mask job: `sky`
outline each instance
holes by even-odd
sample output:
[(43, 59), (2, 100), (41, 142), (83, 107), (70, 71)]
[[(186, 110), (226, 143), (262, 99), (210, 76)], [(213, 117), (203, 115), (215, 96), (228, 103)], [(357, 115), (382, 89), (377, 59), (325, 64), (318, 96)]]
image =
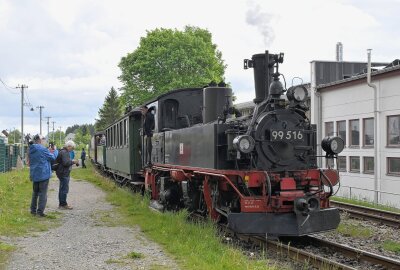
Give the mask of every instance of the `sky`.
[[(304, 83), (309, 81), (311, 60), (335, 60), (335, 44), (342, 41), (345, 61), (366, 61), (366, 49), (372, 48), (372, 61), (389, 62), (400, 57), (400, 35), (398, 13), (400, 0), (305, 0), (301, 1), (213, 0), (194, 1), (190, 0), (149, 0), (145, 1), (127, 0), (74, 0), (64, 1), (50, 0), (24, 1), (0, 0), (0, 79), (11, 88), (23, 84), (28, 85), (25, 102), (32, 105), (25, 107), (24, 120), (24, 131), (33, 134), (39, 133), (39, 112), (37, 106), (44, 105), (43, 116), (51, 116), (56, 128), (61, 126), (62, 130), (74, 124), (93, 123), (108, 91), (113, 86), (117, 88), (122, 86), (118, 78), (120, 72), (118, 65), (121, 58), (138, 46), (140, 38), (146, 35), (146, 31), (158, 28), (172, 28), (183, 29), (186, 24), (209, 29), (213, 36), (213, 41), (221, 52), (227, 66), (225, 77), (230, 82), (239, 103), (254, 99), (253, 75), (252, 70), (243, 70), (243, 60), (266, 50), (274, 53), (285, 52), (285, 59), (280, 69), (291, 86), (293, 77), (301, 77)], [(18, 89), (8, 89), (0, 81), (0, 130), (20, 128), (21, 97)], [(47, 134), (47, 124), (43, 121), (43, 135)], [(295, 79), (294, 84), (299, 83), (299, 79)]]

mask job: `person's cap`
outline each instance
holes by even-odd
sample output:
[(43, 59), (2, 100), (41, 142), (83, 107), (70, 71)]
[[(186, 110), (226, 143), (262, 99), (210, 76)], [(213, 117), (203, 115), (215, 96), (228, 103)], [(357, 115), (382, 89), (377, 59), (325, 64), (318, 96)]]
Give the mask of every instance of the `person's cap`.
[(54, 142), (50, 142), (49, 145), (50, 147), (54, 147)]

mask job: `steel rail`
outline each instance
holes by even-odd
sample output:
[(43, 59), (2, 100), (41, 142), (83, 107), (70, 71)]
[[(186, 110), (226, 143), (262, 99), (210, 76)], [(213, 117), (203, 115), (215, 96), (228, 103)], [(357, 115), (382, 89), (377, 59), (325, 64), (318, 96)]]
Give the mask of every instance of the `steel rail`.
[(387, 225), (396, 228), (400, 228), (400, 214), (393, 212), (381, 210), (373, 208), (346, 203), (334, 201), (330, 200), (330, 206), (339, 208), (340, 211), (348, 213), (352, 217), (359, 219), (364, 219), (369, 220)]
[(301, 241), (305, 241), (310, 243), (314, 246), (322, 247), (326, 247), (332, 250), (334, 250), (350, 258), (354, 259), (359, 262), (366, 262), (375, 265), (379, 264), (387, 269), (400, 269), (400, 261), (389, 257), (377, 254), (367, 251), (341, 244), (333, 242), (332, 241), (314, 237), (310, 236), (300, 237)]

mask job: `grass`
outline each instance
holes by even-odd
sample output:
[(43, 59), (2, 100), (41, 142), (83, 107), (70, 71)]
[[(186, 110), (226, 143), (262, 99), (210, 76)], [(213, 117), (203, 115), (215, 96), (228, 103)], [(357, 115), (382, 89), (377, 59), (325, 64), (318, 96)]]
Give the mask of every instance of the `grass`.
[(382, 244), (382, 248), (389, 251), (395, 252), (395, 253), (400, 255), (400, 242), (398, 242), (391, 240), (387, 240)]
[(107, 194), (107, 200), (115, 207), (122, 217), (121, 222), (125, 225), (134, 227), (139, 225), (146, 236), (150, 239), (160, 244), (166, 252), (170, 254), (180, 265), (184, 269), (213, 269), (217, 270), (230, 269), (234, 270), (255, 269), (272, 269), (273, 267), (267, 265), (267, 260), (255, 258), (251, 259), (244, 255), (238, 248), (229, 245), (223, 244), (217, 235), (217, 229), (215, 225), (210, 222), (203, 222), (199, 224), (195, 224), (187, 221), (187, 213), (184, 211), (177, 213), (160, 213), (153, 211), (148, 208), (149, 200), (122, 188), (116, 187), (114, 183), (96, 173), (88, 161), (88, 169), (73, 170), (71, 174), (72, 178), (79, 179), (83, 179), (92, 183), (104, 190)]
[(135, 259), (133, 260), (137, 259), (140, 259), (144, 257), (144, 255), (140, 253), (133, 251), (129, 253), (126, 257), (130, 259)]
[(372, 230), (361, 225), (356, 225), (349, 222), (343, 221), (342, 221), (336, 230), (341, 234), (345, 236), (357, 238), (368, 238), (372, 236), (373, 234)]
[(363, 200), (360, 200), (355, 198), (349, 199), (351, 198), (336, 197), (334, 197), (330, 200), (340, 202), (352, 204), (361, 206), (373, 208), (381, 210), (389, 211), (393, 212), (400, 213), (400, 209), (392, 206), (388, 205), (375, 204), (375, 203)]
[[(31, 232), (44, 231), (55, 224), (52, 220), (57, 218), (58, 213), (47, 213), (49, 218), (41, 219), (30, 215), (29, 209), (32, 192), (32, 184), (29, 179), (29, 172), (27, 168), (23, 170), (0, 174), (0, 236), (7, 236), (11, 237), (24, 235)], [(0, 268), (5, 265), (8, 255), (15, 249), (11, 246), (0, 242)]]

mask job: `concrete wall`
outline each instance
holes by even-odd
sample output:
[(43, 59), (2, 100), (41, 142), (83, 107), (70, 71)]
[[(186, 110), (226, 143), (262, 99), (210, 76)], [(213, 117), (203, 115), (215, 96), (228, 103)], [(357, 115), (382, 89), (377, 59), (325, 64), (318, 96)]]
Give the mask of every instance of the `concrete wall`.
[[(374, 117), (373, 106), (374, 93), (372, 88), (368, 87), (365, 79), (362, 83), (350, 85), (342, 85), (332, 89), (321, 89), (319, 92), (321, 99), (321, 111), (322, 125), (320, 130), (322, 139), (325, 135), (325, 123), (333, 121), (335, 136), (337, 133), (337, 121), (346, 120), (346, 127), (347, 145), (341, 156), (347, 156), (347, 172), (341, 172), (342, 185), (347, 186), (351, 186), (351, 195), (373, 201), (374, 197), (374, 192), (360, 189), (365, 189), (374, 190), (374, 174), (363, 173), (363, 157), (374, 157), (374, 151), (373, 147), (365, 147), (363, 140), (363, 119)], [(378, 129), (379, 155), (373, 159), (378, 163), (378, 179), (377, 186), (379, 191), (400, 194), (400, 176), (387, 175), (387, 157), (400, 157), (400, 147), (387, 147), (387, 116), (392, 115), (400, 115), (400, 76), (396, 76), (383, 78), (372, 81), (378, 86), (378, 110), (380, 111), (378, 121)], [(353, 119), (359, 119), (360, 127), (360, 147), (348, 147), (350, 134), (349, 121)], [(400, 207), (400, 196), (398, 196), (381, 193), (380, 199), (380, 203), (391, 204)], [(360, 157), (360, 172), (350, 172), (350, 156), (356, 156)], [(342, 187), (338, 195), (350, 196), (350, 188)], [(313, 114), (318, 113), (318, 110), (314, 107)], [(317, 117), (314, 115), (312, 120), (316, 121)]]

